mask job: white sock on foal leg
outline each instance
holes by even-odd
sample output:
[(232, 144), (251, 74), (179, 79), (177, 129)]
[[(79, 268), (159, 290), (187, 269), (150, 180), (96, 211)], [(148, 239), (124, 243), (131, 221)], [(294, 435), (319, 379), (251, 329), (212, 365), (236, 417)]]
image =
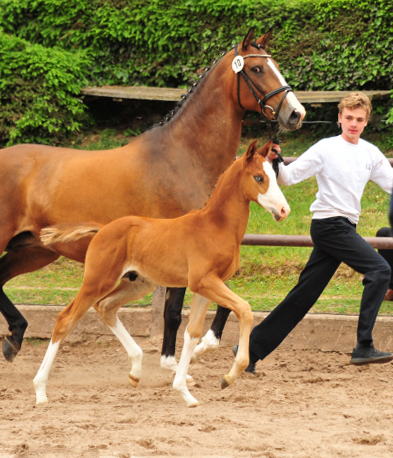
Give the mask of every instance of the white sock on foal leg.
[(143, 353), (141, 349), (130, 335), (121, 322), (117, 316), (117, 321), (114, 327), (109, 326), (111, 330), (114, 334), (119, 340), (125, 349), (128, 355), (132, 367), (129, 375), (129, 379), (130, 383), (133, 387), (137, 386), (140, 380), (142, 371), (142, 361)]
[(59, 347), (61, 341), (59, 341), (54, 344), (50, 341), (48, 348), (43, 361), (33, 381), (36, 393), (36, 405), (47, 403), (46, 386), (49, 374), (51, 368)]
[(220, 341), (214, 334), (214, 333), (210, 328), (204, 337), (203, 337), (201, 341), (196, 347), (191, 358), (191, 363), (195, 363), (202, 355), (208, 352), (218, 349)]
[(198, 342), (198, 338), (191, 338), (187, 330), (186, 329), (184, 336), (184, 343), (178, 368), (173, 384), (173, 388), (178, 391), (183, 399), (186, 403), (188, 407), (193, 407), (198, 405), (198, 401), (191, 395), (187, 387), (186, 380), (189, 365), (192, 354)]

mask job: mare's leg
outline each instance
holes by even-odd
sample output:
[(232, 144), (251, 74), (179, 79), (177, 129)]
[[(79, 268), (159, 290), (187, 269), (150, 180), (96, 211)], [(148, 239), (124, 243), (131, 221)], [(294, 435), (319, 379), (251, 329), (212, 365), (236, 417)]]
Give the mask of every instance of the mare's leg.
[(211, 327), (201, 341), (196, 347), (194, 351), (191, 359), (191, 363), (195, 362), (204, 354), (208, 352), (216, 350), (219, 346), (223, 331), (229, 315), (231, 311), (230, 309), (218, 305), (216, 314)]
[(117, 310), (123, 305), (127, 303), (143, 297), (153, 291), (156, 285), (138, 276), (135, 280), (131, 282), (127, 279), (123, 279), (117, 287), (108, 295), (96, 304), (95, 308), (114, 334), (119, 340), (127, 352), (131, 365), (131, 370), (129, 376), (130, 384), (135, 388), (140, 380), (142, 369), (142, 351), (121, 322), (117, 314)]
[(194, 293), (191, 306), (189, 321), (184, 336), (184, 342), (178, 368), (173, 384), (173, 388), (178, 391), (181, 396), (186, 403), (188, 407), (193, 407), (198, 405), (198, 401), (189, 393), (186, 382), (188, 369), (192, 354), (196, 346), (201, 335), (206, 314), (209, 305), (211, 301), (208, 299), (198, 294)]
[(164, 334), (161, 357), (161, 367), (176, 372), (177, 368), (177, 364), (175, 359), (176, 339), (178, 330), (182, 320), (182, 311), (184, 296), (187, 288), (167, 288), (166, 290), (166, 297), (164, 315), (164, 321), (165, 325), (164, 330)]
[(4, 338), (2, 349), (5, 359), (12, 362), (20, 350), (22, 343), (25, 331), (28, 325), (27, 321), (5, 294), (2, 287), (11, 279), (21, 274), (34, 271), (43, 267), (58, 259), (59, 255), (42, 247), (37, 246), (33, 247), (22, 248), (14, 251), (10, 250), (7, 254), (0, 259), (0, 310), (7, 321), (11, 335)]
[(253, 315), (249, 304), (234, 293), (215, 275), (209, 275), (201, 280), (197, 286), (191, 289), (215, 302), (221, 304), (234, 312), (239, 321), (240, 326), (239, 347), (234, 363), (229, 373), (222, 378), (221, 387), (225, 388), (230, 385), (238, 378), (240, 374), (249, 364), (249, 340), (253, 319)]

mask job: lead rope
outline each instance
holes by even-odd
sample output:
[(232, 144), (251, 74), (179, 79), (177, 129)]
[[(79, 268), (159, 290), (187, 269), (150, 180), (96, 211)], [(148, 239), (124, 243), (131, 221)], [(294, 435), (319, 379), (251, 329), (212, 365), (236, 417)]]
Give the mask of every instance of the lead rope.
[[(272, 161), (272, 167), (275, 173), (276, 177), (277, 178), (278, 178), (279, 170), (279, 164), (283, 162), (284, 162), (284, 160), (281, 154), (274, 148), (271, 149), (276, 153), (278, 157)], [(272, 139), (274, 144), (278, 144), (278, 146), (281, 142), (278, 138), (278, 131), (273, 138), (272, 128), (272, 124), (273, 123), (269, 122), (269, 131), (270, 135), (269, 136), (269, 140)]]

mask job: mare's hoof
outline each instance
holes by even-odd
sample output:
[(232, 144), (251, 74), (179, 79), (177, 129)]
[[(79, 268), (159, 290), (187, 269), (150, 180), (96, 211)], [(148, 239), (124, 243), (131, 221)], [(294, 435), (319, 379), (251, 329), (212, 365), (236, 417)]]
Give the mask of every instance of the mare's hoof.
[(224, 376), (221, 380), (221, 389), (224, 389), (230, 386), (230, 384), (227, 379), (227, 376)]
[(131, 375), (129, 375), (129, 381), (131, 385), (135, 388), (136, 388), (140, 380), (139, 378), (134, 377)]
[(4, 339), (2, 348), (3, 352), (3, 354), (6, 360), (12, 363), (15, 358), (20, 350), (21, 346), (18, 342), (14, 341), (11, 337), (6, 336)]

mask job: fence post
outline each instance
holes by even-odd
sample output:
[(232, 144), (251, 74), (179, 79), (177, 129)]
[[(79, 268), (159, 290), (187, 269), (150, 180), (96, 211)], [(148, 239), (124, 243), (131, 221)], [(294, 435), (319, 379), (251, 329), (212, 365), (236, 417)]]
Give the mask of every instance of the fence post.
[(162, 286), (157, 286), (153, 293), (152, 304), (152, 315), (150, 336), (153, 337), (158, 335), (162, 335), (164, 330), (164, 308), (165, 304), (166, 288)]

